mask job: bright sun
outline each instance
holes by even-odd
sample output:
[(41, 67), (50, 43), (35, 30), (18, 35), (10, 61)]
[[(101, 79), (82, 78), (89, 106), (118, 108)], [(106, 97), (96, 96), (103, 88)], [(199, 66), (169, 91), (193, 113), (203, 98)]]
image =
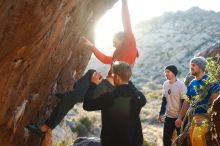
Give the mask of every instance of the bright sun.
[(96, 30), (96, 46), (102, 50), (102, 52), (103, 52), (110, 55), (111, 54), (113, 53), (112, 40), (114, 33), (123, 29), (122, 27), (121, 16), (120, 4), (118, 3), (112, 8), (114, 9), (109, 10), (105, 15), (105, 16), (101, 18), (101, 19), (97, 25)]

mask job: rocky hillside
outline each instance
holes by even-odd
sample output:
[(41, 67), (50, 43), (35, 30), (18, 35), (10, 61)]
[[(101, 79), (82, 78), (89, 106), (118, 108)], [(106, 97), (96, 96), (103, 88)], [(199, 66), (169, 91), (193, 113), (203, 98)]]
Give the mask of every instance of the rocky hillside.
[[(199, 52), (209, 47), (214, 44), (220, 40), (220, 12), (206, 11), (201, 9), (197, 7), (194, 7), (186, 11), (169, 12), (159, 17), (152, 19), (148, 21), (144, 21), (133, 28), (136, 38), (140, 56), (136, 63), (134, 71), (134, 75), (133, 79), (136, 84), (145, 91), (154, 90), (160, 88), (162, 83), (164, 80), (163, 74), (163, 70), (164, 66), (170, 64), (174, 64), (178, 66), (180, 74), (180, 78), (183, 78), (187, 73), (189, 69), (188, 66), (190, 59)], [(94, 67), (102, 72), (106, 72), (106, 67), (102, 65), (98, 66), (100, 63), (95, 59), (90, 61), (88, 68), (94, 68)]]

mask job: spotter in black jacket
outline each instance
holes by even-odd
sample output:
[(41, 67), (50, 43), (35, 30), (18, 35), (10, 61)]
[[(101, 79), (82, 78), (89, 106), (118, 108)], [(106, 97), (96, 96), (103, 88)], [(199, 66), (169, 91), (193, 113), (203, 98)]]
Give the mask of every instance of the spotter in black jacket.
[(92, 83), (87, 91), (84, 101), (83, 108), (88, 111), (92, 111), (101, 110), (102, 116), (102, 121), (101, 142), (102, 146), (143, 146), (143, 137), (141, 124), (139, 115), (142, 107), (146, 104), (146, 99), (144, 95), (135, 88), (133, 84), (130, 81), (129, 84), (122, 85), (117, 87), (111, 92), (106, 93), (96, 98), (93, 98), (94, 92), (97, 86), (96, 84)]

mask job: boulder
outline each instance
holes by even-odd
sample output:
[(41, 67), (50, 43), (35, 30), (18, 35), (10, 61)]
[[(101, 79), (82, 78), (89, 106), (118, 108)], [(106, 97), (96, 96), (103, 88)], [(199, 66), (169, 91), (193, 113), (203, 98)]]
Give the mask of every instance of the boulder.
[(197, 55), (199, 56), (203, 56), (207, 58), (208, 57), (215, 57), (218, 53), (220, 56), (220, 42), (218, 43), (217, 43), (210, 47), (204, 50)]
[(211, 117), (211, 129), (209, 133), (206, 135), (208, 135), (207, 140), (208, 138), (207, 143), (207, 145), (210, 146), (219, 146), (220, 142), (220, 95), (215, 101), (212, 106), (212, 109), (213, 113)]
[(2, 0), (0, 6), (0, 76), (1, 74), (0, 84), (0, 146), (36, 146), (40, 145), (40, 139), (23, 128), (30, 122), (41, 123), (48, 117), (55, 102), (54, 93), (58, 91), (62, 91), (71, 90), (74, 83), (82, 75), (92, 53), (80, 44), (80, 37), (85, 36), (93, 40), (94, 32), (94, 28), (97, 21), (108, 9), (110, 9), (117, 0), (21, 0), (17, 1), (11, 0)]

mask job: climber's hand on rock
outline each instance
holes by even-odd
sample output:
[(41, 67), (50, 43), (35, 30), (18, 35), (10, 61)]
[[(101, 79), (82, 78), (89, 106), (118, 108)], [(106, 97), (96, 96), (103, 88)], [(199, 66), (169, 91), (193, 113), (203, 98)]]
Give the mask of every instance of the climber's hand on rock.
[(179, 128), (180, 128), (182, 124), (182, 121), (179, 117), (175, 122), (176, 127)]
[(88, 49), (92, 49), (94, 46), (94, 45), (90, 40), (85, 37), (81, 37), (81, 40), (80, 40)]
[(94, 72), (92, 78), (91, 77), (91, 82), (97, 85), (99, 85), (101, 82), (103, 78), (102, 78), (101, 74), (100, 74), (96, 72)]

